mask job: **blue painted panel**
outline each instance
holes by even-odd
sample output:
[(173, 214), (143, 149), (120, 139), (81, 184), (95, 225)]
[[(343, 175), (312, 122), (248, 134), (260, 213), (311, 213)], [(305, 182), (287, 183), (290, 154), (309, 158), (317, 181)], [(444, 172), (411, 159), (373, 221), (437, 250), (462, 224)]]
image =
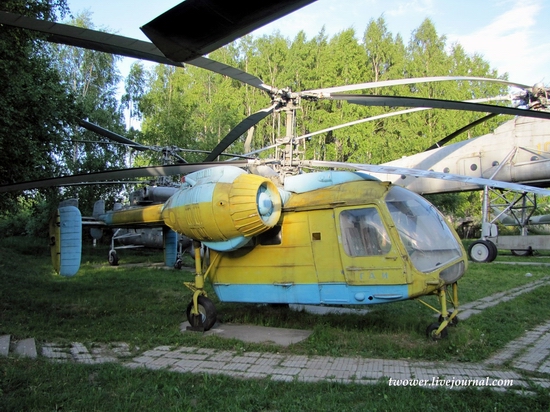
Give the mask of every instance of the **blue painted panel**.
[(206, 246), (213, 250), (221, 252), (227, 252), (234, 251), (246, 245), (251, 239), (250, 237), (239, 236), (235, 238), (229, 239), (225, 241), (203, 241), (202, 243)]
[(336, 284), (293, 284), (283, 285), (261, 284), (214, 284), (214, 289), (220, 300), (228, 302), (261, 303), (321, 304), (342, 304), (365, 305), (385, 303), (408, 299), (408, 285), (351, 286), (344, 283)]
[(354, 286), (343, 283), (341, 284), (323, 284), (319, 285), (322, 304), (342, 304), (365, 305), (386, 303), (394, 301), (404, 300), (408, 299), (408, 285), (366, 285)]
[(82, 241), (82, 221), (80, 211), (75, 206), (67, 206), (58, 208), (60, 220), (60, 269), (59, 274), (63, 276), (73, 276), (78, 272), (81, 261)]
[(179, 235), (174, 231), (167, 227), (163, 227), (164, 247), (164, 257), (165, 265), (171, 267), (175, 265), (177, 259), (178, 247), (178, 243)]
[(319, 286), (316, 284), (304, 284), (288, 286), (284, 285), (260, 284), (214, 284), (214, 290), (221, 301), (233, 302), (256, 303), (290, 303), (319, 304)]

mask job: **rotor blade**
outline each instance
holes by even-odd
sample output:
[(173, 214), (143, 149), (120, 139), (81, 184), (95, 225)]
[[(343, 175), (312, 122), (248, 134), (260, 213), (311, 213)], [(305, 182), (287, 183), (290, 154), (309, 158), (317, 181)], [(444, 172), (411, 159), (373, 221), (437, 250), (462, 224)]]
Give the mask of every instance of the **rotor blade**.
[(308, 96), (322, 98), (330, 98), (332, 93), (339, 93), (349, 91), (360, 90), (401, 85), (405, 85), (432, 82), (455, 81), (474, 81), (499, 83), (508, 86), (520, 88), (525, 90), (530, 89), (530, 86), (495, 78), (470, 77), (460, 76), (437, 76), (433, 77), (411, 78), (373, 82), (350, 85), (305, 91), (299, 93), (303, 96)]
[[(62, 177), (37, 180), (0, 186), (0, 193), (11, 191), (18, 191), (50, 187), (62, 186), (72, 184), (88, 183), (141, 177), (156, 176), (165, 176), (181, 174), (185, 174), (211, 167), (221, 165), (214, 161), (213, 163), (191, 163), (174, 165), (145, 167), (128, 169), (112, 170), (108, 171), (75, 175)], [(236, 162), (225, 163), (237, 167), (244, 167), (248, 165), (248, 161), (234, 161)]]
[[(0, 24), (8, 25), (45, 33), (48, 41), (109, 53), (130, 57), (183, 68), (184, 64), (169, 59), (152, 43), (108, 33), (45, 20), (41, 20), (7, 12), (0, 11)], [(199, 57), (187, 63), (229, 77), (271, 93), (273, 88), (267, 85), (259, 78), (234, 67), (203, 57)]]
[(498, 114), (494, 113), (485, 116), (459, 129), (440, 140), (425, 150), (426, 151), (432, 150), (438, 148), (442, 146), (456, 137), (474, 127), (491, 119), (492, 118), (497, 116)]
[(242, 121), (226, 135), (223, 139), (212, 151), (203, 161), (208, 162), (213, 161), (217, 157), (227, 148), (249, 129), (273, 112), (280, 103), (276, 103), (269, 107), (270, 108), (263, 109), (249, 116)]
[(152, 43), (108, 33), (44, 20), (40, 20), (8, 12), (0, 11), (0, 24), (23, 28), (44, 33), (47, 35), (47, 40), (56, 43), (69, 45), (114, 54), (175, 66), (183, 67), (183, 64), (170, 60)]
[[(415, 108), (386, 113), (337, 125), (300, 136), (293, 139), (296, 142), (316, 135), (343, 128), (363, 123), (382, 119), (400, 115), (412, 113), (425, 110), (431, 110), (431, 108), (425, 107), (421, 107), (419, 108)], [(468, 100), (466, 102), (474, 103), (492, 101), (498, 101), (511, 100), (511, 96), (495, 96), (497, 97)], [(267, 150), (275, 148), (287, 143), (277, 143), (275, 144), (258, 149), (245, 154), (244, 156), (249, 156), (257, 154)], [(235, 158), (228, 160), (234, 160)]]
[(361, 170), (373, 173), (404, 175), (425, 178), (431, 178), (461, 182), (483, 186), (487, 186), (500, 188), (518, 192), (529, 192), (545, 196), (550, 196), (550, 190), (519, 184), (488, 179), (471, 177), (446, 173), (399, 167), (378, 165), (361, 164), (329, 161), (314, 161), (303, 161), (302, 164), (314, 167), (320, 167), (339, 168)]
[(186, 0), (145, 25), (141, 29), (154, 44), (163, 52), (165, 56), (175, 61), (185, 62), (209, 53), (258, 28), (315, 1), (316, 0), (270, 0), (256, 1), (240, 0), (236, 1), (218, 0)]
[(234, 79), (270, 93), (277, 90), (271, 86), (265, 84), (261, 79), (242, 70), (208, 58), (203, 57), (199, 57), (195, 59), (187, 61), (188, 64), (214, 72)]
[(83, 127), (102, 136), (106, 137), (116, 142), (124, 144), (130, 146), (136, 150), (143, 151), (148, 150), (149, 148), (131, 140), (127, 138), (95, 124), (79, 118), (79, 124)]
[(546, 119), (550, 119), (550, 112), (538, 111), (475, 103), (463, 102), (435, 99), (409, 97), (347, 94), (332, 94), (329, 99), (338, 100), (344, 100), (350, 103), (368, 106), (412, 107), (424, 107), (444, 109), (471, 111), (530, 117)]

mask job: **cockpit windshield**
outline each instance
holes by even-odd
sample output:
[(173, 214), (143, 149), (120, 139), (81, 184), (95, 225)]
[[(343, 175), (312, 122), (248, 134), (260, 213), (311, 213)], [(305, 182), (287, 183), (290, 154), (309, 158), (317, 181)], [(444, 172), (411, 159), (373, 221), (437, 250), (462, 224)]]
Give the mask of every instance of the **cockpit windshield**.
[(419, 195), (397, 186), (393, 186), (389, 191), (385, 200), (401, 239), (407, 250), (413, 264), (421, 272), (428, 273), (449, 262), (461, 257), (462, 253), (461, 249), (451, 230), (435, 207)]

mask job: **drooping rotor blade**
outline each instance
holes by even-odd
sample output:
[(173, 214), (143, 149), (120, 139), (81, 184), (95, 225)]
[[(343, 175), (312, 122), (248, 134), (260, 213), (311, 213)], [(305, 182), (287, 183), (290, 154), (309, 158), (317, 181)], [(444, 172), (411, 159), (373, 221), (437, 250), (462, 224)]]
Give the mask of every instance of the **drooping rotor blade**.
[(276, 103), (265, 109), (263, 109), (249, 116), (242, 121), (225, 136), (222, 140), (203, 161), (208, 162), (213, 161), (217, 157), (227, 148), (249, 129), (273, 112), (280, 104)]
[(56, 43), (69, 45), (114, 54), (170, 65), (183, 67), (182, 63), (175, 62), (169, 59), (152, 43), (108, 33), (45, 20), (41, 20), (3, 11), (0, 11), (0, 24), (22, 28), (40, 32), (47, 35), (47, 40)]
[(531, 88), (530, 86), (518, 83), (500, 79), (476, 77), (458, 76), (436, 76), (434, 77), (410, 78), (364, 83), (327, 88), (310, 90), (301, 92), (300, 94), (305, 97), (330, 98), (333, 93), (340, 93), (350, 91), (371, 89), (374, 88), (388, 87), (400, 85), (407, 85), (420, 83), (452, 81), (466, 81), (487, 82), (498, 83), (507, 86), (515, 87), (527, 90)]
[(261, 79), (242, 70), (208, 58), (203, 57), (199, 57), (195, 59), (187, 61), (188, 64), (214, 72), (237, 80), (267, 92), (274, 92), (276, 89), (271, 86), (265, 84)]
[(116, 142), (121, 143), (140, 151), (148, 150), (149, 148), (138, 143), (134, 141), (95, 124), (79, 118), (79, 124), (83, 127), (102, 136), (106, 137)]
[[(292, 140), (295, 142), (317, 135), (363, 123), (379, 120), (386, 118), (427, 110), (431, 110), (431, 108), (425, 107), (420, 107), (418, 108), (408, 109), (386, 113), (337, 125), (296, 137)], [(492, 101), (505, 101), (512, 100), (512, 96), (495, 96), (497, 97), (475, 99), (465, 101), (472, 103), (478, 103)], [(244, 156), (250, 156), (278, 147), (287, 143), (277, 143), (275, 144), (258, 149), (245, 154)], [(458, 133), (457, 135), (468, 129), (462, 128), (460, 133), (458, 131), (452, 134)], [(488, 117), (484, 120), (488, 120)], [(483, 121), (479, 121), (480, 124)], [(235, 160), (235, 158), (229, 160)], [(491, 116), (496, 116), (492, 114)]]
[(482, 186), (487, 186), (505, 189), (518, 192), (529, 192), (545, 196), (550, 196), (550, 190), (514, 183), (488, 179), (471, 177), (446, 173), (400, 167), (377, 165), (351, 163), (327, 161), (303, 161), (303, 164), (313, 167), (321, 167), (338, 168), (360, 170), (372, 173), (390, 174), (411, 176), (423, 178), (432, 178), (467, 183)]
[[(253, 159), (253, 157), (245, 155), (236, 154), (230, 153), (222, 153), (218, 156), (225, 156), (234, 158), (235, 160), (240, 159)], [(190, 149), (181, 149), (180, 147), (179, 151), (186, 152), (194, 153), (209, 154), (212, 152), (208, 150)]]
[[(47, 40), (56, 43), (69, 45), (149, 61), (183, 68), (183, 63), (174, 61), (168, 58), (152, 43), (122, 36), (85, 28), (28, 17), (12, 13), (0, 11), (0, 24), (41, 32), (47, 35)], [(230, 77), (270, 93), (273, 88), (267, 85), (260, 79), (237, 68), (203, 57), (199, 57), (186, 63)]]
[(316, 0), (266, 0), (260, 1), (238, 0), (233, 1), (221, 0), (186, 0), (148, 23), (141, 28), (148, 38), (163, 52), (166, 57), (179, 62), (185, 62), (209, 53), (258, 28), (315, 1)]
[(426, 151), (432, 150), (438, 148), (442, 146), (456, 137), (476, 126), (485, 122), (498, 115), (498, 114), (494, 113), (485, 116), (459, 129), (440, 140), (425, 150)]
[(550, 119), (550, 112), (539, 111), (499, 106), (475, 103), (453, 101), (447, 100), (409, 97), (368, 95), (341, 94), (332, 94), (329, 99), (338, 100), (344, 100), (350, 103), (368, 106), (412, 107), (422, 107), (457, 110), (491, 113), (530, 117), (546, 119)]
[[(188, 163), (184, 164), (146, 167), (127, 169), (114, 170), (101, 172), (80, 174), (76, 175), (30, 181), (0, 186), (0, 193), (11, 191), (18, 191), (50, 187), (55, 187), (73, 184), (86, 184), (96, 182), (154, 176), (152, 177), (185, 174), (215, 166), (219, 166), (219, 163)], [(230, 165), (238, 167), (244, 167), (248, 165), (248, 161), (244, 160), (229, 163)]]

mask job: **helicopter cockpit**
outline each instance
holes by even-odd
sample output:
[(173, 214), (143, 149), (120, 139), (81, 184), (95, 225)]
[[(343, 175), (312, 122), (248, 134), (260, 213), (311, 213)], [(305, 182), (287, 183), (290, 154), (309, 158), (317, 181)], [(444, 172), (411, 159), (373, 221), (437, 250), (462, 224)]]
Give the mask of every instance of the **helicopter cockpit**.
[[(385, 199), (386, 203), (401, 239), (406, 248), (412, 262), (416, 269), (424, 273), (432, 272), (462, 257), (463, 252), (458, 240), (453, 234), (443, 217), (432, 204), (417, 194), (394, 185), (389, 191)], [(463, 275), (465, 268), (461, 261), (460, 264), (452, 266), (443, 272), (441, 276), (447, 283), (455, 282)]]

